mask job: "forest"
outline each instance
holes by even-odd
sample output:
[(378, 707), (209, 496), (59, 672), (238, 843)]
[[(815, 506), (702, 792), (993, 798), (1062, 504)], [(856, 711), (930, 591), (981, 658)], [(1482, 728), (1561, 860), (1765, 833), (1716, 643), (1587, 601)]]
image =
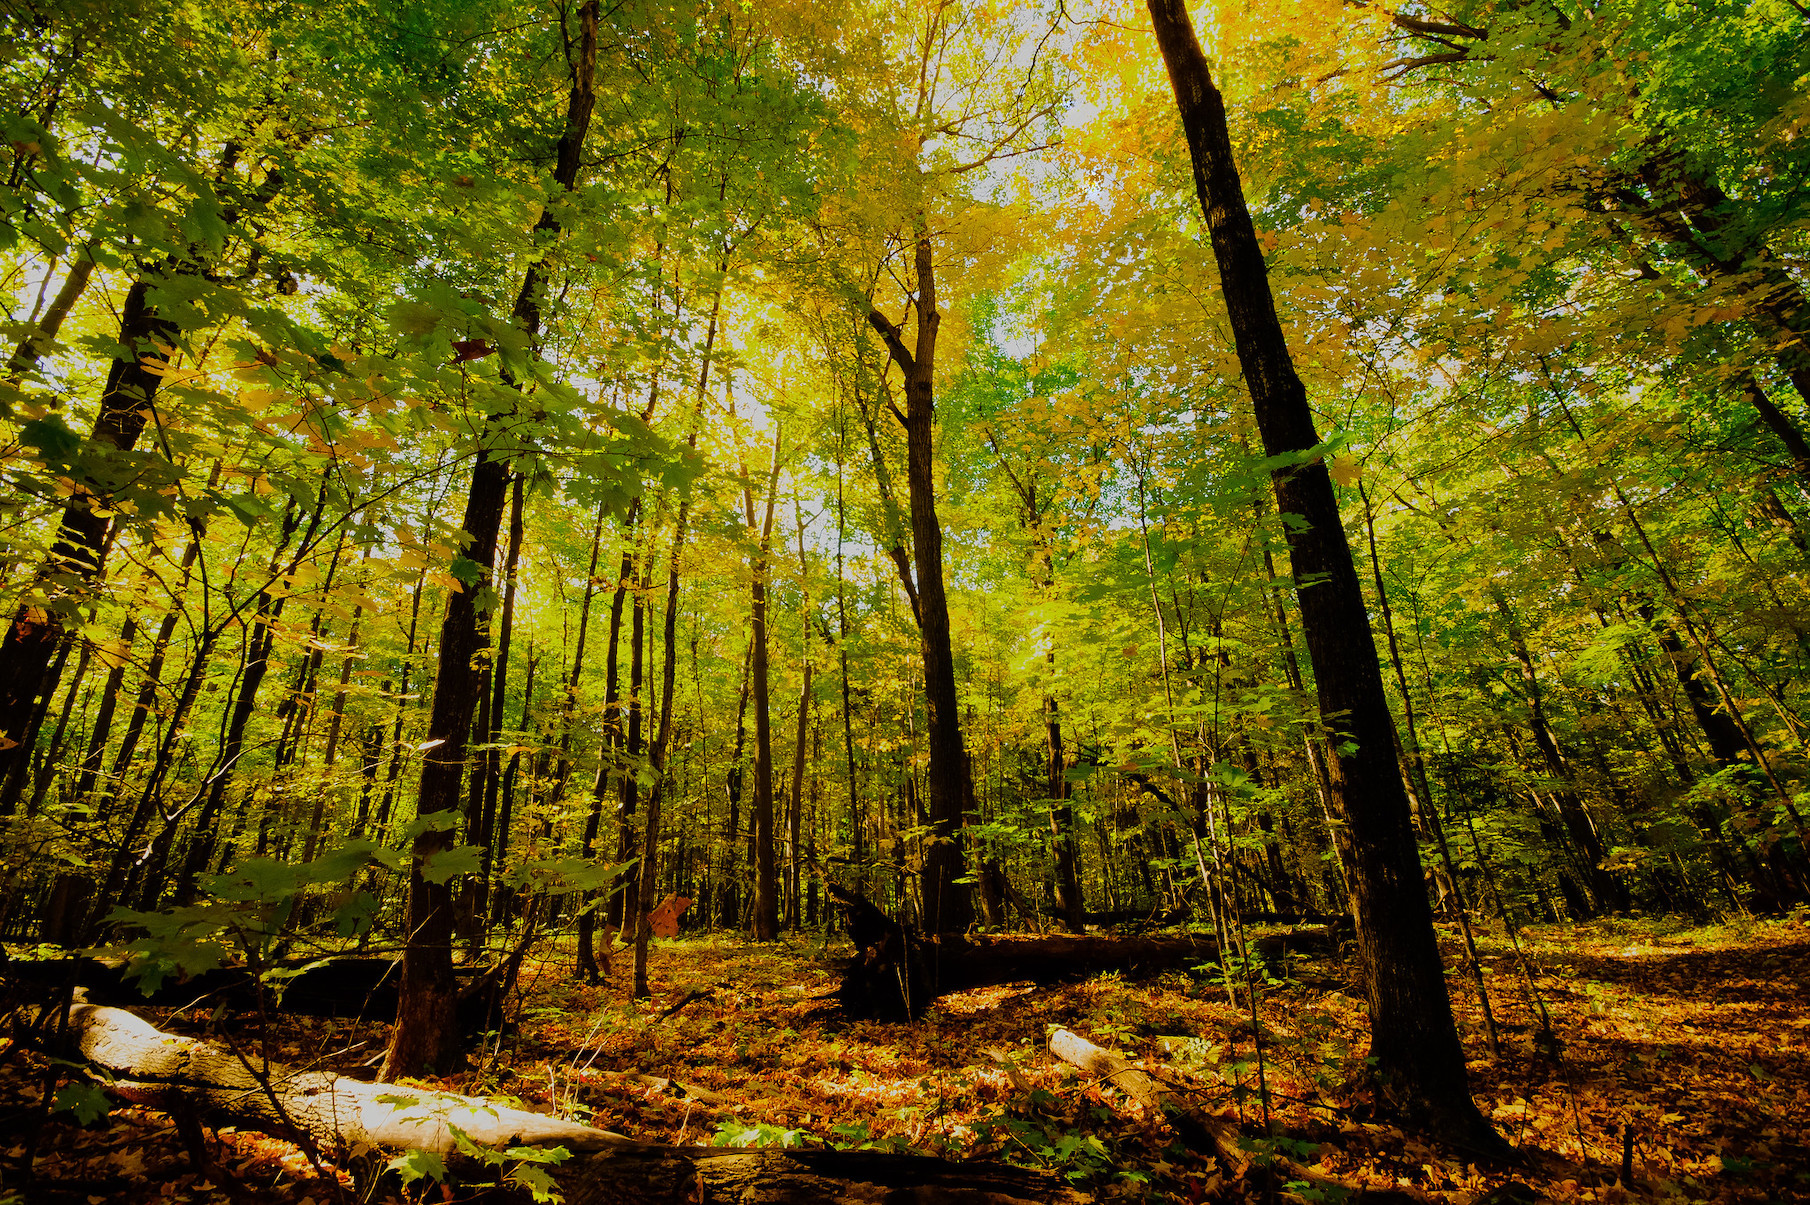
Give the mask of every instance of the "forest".
[(245, 1202), (1441, 1202), (1810, 1201), (1810, 6), (1796, 0), (999, 0), (0, 0), (0, 624), (0, 1202)]

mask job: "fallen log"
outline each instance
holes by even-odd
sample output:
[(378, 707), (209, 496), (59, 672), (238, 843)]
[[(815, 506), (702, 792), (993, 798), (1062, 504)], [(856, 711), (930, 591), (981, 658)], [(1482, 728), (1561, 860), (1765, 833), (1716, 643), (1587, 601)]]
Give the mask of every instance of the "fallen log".
[(106, 1074), (108, 1090), (120, 1098), (157, 1108), (186, 1108), (290, 1139), (332, 1146), (375, 1145), (449, 1152), (455, 1148), (454, 1126), (481, 1145), (558, 1143), (573, 1149), (592, 1149), (625, 1140), (602, 1130), (473, 1098), (356, 1080), (328, 1072), (304, 1071), (248, 1057), (215, 1043), (169, 1033), (122, 1009), (78, 1001), (69, 1008), (66, 1035), (67, 1052)]
[[(1024, 981), (1046, 984), (1077, 980), (1112, 971), (1133, 975), (1200, 966), (1218, 961), (1218, 945), (1212, 937), (1197, 935), (1085, 935), (993, 936), (928, 938), (889, 916), (864, 897), (830, 883), (827, 890), (847, 909), (849, 932), (855, 948), (837, 995), (849, 1017), (900, 1020), (918, 1017), (935, 997), (953, 992)], [(1263, 936), (1251, 943), (1266, 959), (1279, 960), (1288, 954), (1335, 952), (1338, 944), (1332, 931), (1316, 928)]]
[[(454, 1130), (479, 1147), (562, 1146), (577, 1156), (550, 1169), (571, 1205), (698, 1205), (742, 1205), (753, 1201), (819, 1203), (898, 1200), (920, 1205), (1082, 1205), (1085, 1199), (1051, 1176), (1002, 1165), (857, 1151), (723, 1149), (643, 1143), (588, 1126), (463, 1095), (359, 1081), (325, 1072), (302, 1071), (242, 1055), (214, 1043), (164, 1032), (126, 1010), (82, 1002), (70, 1006), (60, 1048), (103, 1074), (108, 1092), (125, 1100), (219, 1124), (229, 1122), (333, 1153), (364, 1146), (452, 1153), (459, 1147)], [(37, 1018), (41, 1035), (57, 1030), (54, 1008)]]
[(1054, 1057), (1115, 1086), (1129, 1098), (1140, 1104), (1151, 1117), (1162, 1118), (1191, 1149), (1216, 1157), (1234, 1176), (1243, 1177), (1256, 1168), (1265, 1174), (1278, 1174), (1290, 1181), (1303, 1181), (1335, 1200), (1360, 1200), (1382, 1205), (1425, 1205), (1429, 1197), (1396, 1189), (1374, 1190), (1307, 1167), (1275, 1153), (1264, 1153), (1240, 1146), (1238, 1134), (1231, 1128), (1185, 1106), (1169, 1088), (1133, 1064), (1064, 1028), (1053, 1031), (1047, 1046)]
[[(264, 1003), (274, 1010), (293, 1015), (393, 1022), (397, 1011), (401, 963), (395, 958), (354, 957), (296, 960), (277, 966), (267, 981), (243, 967), (219, 967), (190, 976), (169, 976), (145, 991), (136, 970), (124, 961), (78, 957), (54, 960), (0, 962), (0, 979), (15, 988), (29, 987), (51, 992), (77, 987), (84, 990), (90, 1003), (254, 1013)], [(462, 1031), (473, 1035), (494, 1027), (499, 1005), (520, 966), (507, 959), (486, 968), (460, 968), (461, 984), (457, 1009)]]

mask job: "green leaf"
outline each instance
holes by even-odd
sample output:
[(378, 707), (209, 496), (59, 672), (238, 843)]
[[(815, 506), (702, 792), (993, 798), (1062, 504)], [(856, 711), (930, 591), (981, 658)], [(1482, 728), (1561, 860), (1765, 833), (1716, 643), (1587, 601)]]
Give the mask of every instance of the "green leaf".
[(52, 1112), (71, 1112), (79, 1123), (85, 1126), (109, 1114), (111, 1106), (105, 1094), (94, 1084), (84, 1081), (63, 1085), (53, 1097)]
[(509, 1173), (506, 1180), (520, 1185), (528, 1190), (533, 1200), (539, 1203), (556, 1203), (564, 1200), (551, 1175), (543, 1168), (532, 1163), (522, 1163)]
[(422, 860), (422, 878), (431, 883), (442, 883), (457, 875), (475, 873), (481, 869), (481, 849), (476, 846), (466, 845), (433, 853)]
[(26, 446), (36, 449), (40, 460), (53, 464), (66, 464), (82, 446), (82, 438), (69, 428), (60, 414), (53, 413), (43, 418), (29, 420), (20, 426), (19, 441)]
[(416, 1148), (394, 1158), (386, 1165), (388, 1169), (395, 1172), (405, 1186), (424, 1179), (444, 1182), (447, 1174), (444, 1160), (440, 1155)]

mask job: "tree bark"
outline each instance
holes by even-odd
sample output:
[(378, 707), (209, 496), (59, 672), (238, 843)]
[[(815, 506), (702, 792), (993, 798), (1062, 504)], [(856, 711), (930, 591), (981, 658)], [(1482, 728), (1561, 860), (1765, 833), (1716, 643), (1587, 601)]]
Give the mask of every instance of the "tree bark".
[(1457, 1034), (1421, 872), (1408, 801), (1397, 768), (1378, 656), (1327, 465), (1311, 451), (1321, 446), (1304, 387), (1296, 373), (1270, 291), (1266, 269), (1232, 151), (1224, 106), (1182, 0), (1146, 0), (1189, 142), (1196, 187), (1207, 224), (1238, 352), (1267, 457), (1286, 459), (1271, 472), (1279, 511), (1295, 517), (1286, 533), (1322, 717), (1340, 733), (1329, 769), (1336, 812), (1352, 833), (1351, 890), (1365, 973), (1377, 1082), (1383, 1097), (1420, 1125), (1439, 1128), (1457, 1146), (1492, 1151), (1507, 1149), (1470, 1099), (1463, 1047)]
[[(174, 346), (177, 326), (159, 316), (149, 297), (156, 281), (147, 277), (129, 288), (122, 310), (118, 341), (128, 354), (112, 361), (90, 439), (121, 453), (131, 450), (142, 432)], [(53, 657), (63, 638), (65, 616), (54, 606), (23, 608), (13, 619), (0, 647), (0, 742), (0, 780), (8, 778), (31, 754), (25, 732), (41, 695), (54, 692), (56, 683), (46, 680)], [(100, 574), (110, 521), (95, 506), (108, 494), (105, 481), (79, 482), (63, 512), (49, 561), (40, 574), (40, 583), (62, 594), (57, 582), (71, 579), (76, 590)]]
[(906, 380), (906, 411), (900, 417), (907, 431), (907, 473), (917, 586), (917, 608), (925, 673), (928, 761), (926, 774), (929, 832), (924, 851), (921, 882), (924, 929), (930, 934), (961, 933), (974, 919), (972, 894), (963, 882), (965, 862), (962, 840), (967, 765), (963, 747), (943, 564), (941, 527), (935, 509), (934, 448), (934, 383), (936, 344), (941, 315), (937, 308), (932, 241), (927, 229), (919, 228), (915, 251), (917, 335), (915, 350), (905, 348), (899, 329), (875, 309), (868, 317)]
[[(754, 849), (755, 886), (751, 923), (752, 937), (759, 942), (776, 940), (779, 929), (779, 889), (774, 846), (774, 801), (768, 653), (767, 582), (780, 450), (780, 434), (776, 429), (767, 488), (764, 517), (759, 526), (751, 589), (751, 693), (755, 714), (756, 756), (751, 837)], [(753, 493), (744, 485), (745, 515), (751, 534), (756, 532)]]
[[(507, 458), (489, 446), (479, 448), (461, 528), (471, 540), (463, 555), (477, 567), (477, 580), (450, 596), (442, 627), (434, 701), (427, 738), (432, 744), (424, 757), (417, 810), (420, 817), (443, 816), (448, 827), (426, 829), (416, 837), (412, 848), (403, 968), (398, 1017), (380, 1074), (385, 1081), (421, 1074), (430, 1064), (444, 1072), (458, 1055), (460, 1039), (455, 1017), (456, 987), (452, 962), (454, 899), (450, 881), (432, 882), (423, 875), (424, 863), (453, 845), (468, 736), (481, 678), (472, 662), (484, 644), (476, 603), (478, 591), (490, 582), (509, 480)], [(592, 112), (600, 0), (590, 0), (579, 9), (581, 34), (571, 66), (572, 82), (553, 181), (567, 192), (574, 188)], [(512, 313), (533, 344), (540, 330), (540, 295), (544, 281), (539, 263), (529, 265)], [(561, 226), (549, 207), (536, 223), (537, 234), (553, 240)]]

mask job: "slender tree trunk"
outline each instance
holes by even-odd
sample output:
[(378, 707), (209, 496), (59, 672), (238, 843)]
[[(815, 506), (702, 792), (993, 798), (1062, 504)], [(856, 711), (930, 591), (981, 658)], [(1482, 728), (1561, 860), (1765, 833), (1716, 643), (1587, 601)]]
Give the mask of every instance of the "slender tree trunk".
[(87, 287), (96, 266), (90, 244), (76, 249), (68, 271), (58, 292), (35, 325), (35, 329), (24, 337), (8, 362), (6, 376), (10, 383), (17, 385), (52, 346), (64, 322)]
[[(225, 734), (206, 785), (207, 795), (196, 820), (195, 833), (175, 883), (174, 898), (183, 906), (192, 903), (196, 877), (208, 867), (216, 850), (217, 828), (227, 789), (237, 771), (239, 759), (244, 755), (245, 735), (256, 706), (256, 696), (267, 673), (275, 639), (275, 629), (289, 596), (274, 598), (268, 586), (257, 594), (254, 625), (247, 641), (239, 684)], [(269, 570), (274, 583), (282, 556), (299, 530), (297, 549), (286, 569), (291, 573), (312, 548), (328, 497), (324, 489), (305, 528), (294, 513), (293, 503), (285, 518), (281, 540), (271, 558)]]
[[(839, 442), (838, 451), (837, 500), (837, 551), (836, 555), (838, 626), (838, 649), (848, 800), (848, 821), (850, 828), (850, 858), (854, 868), (854, 889), (859, 894), (865, 892), (864, 810), (858, 789), (856, 763), (852, 733), (852, 712), (848, 649), (850, 634), (847, 608), (843, 556), (846, 517), (842, 475), (841, 446)], [(845, 435), (845, 427), (839, 427), (839, 434)]]
[(115, 754), (106, 794), (97, 804), (97, 811), (105, 813), (123, 788), (124, 781), (156, 699), (161, 683), (161, 673), (182, 611), (184, 591), (200, 552), (200, 536), (198, 531), (192, 534), (181, 559), (179, 580), (152, 644), (152, 652), (145, 665), (143, 681), (134, 699), (134, 706), (119, 747)]
[(747, 712), (751, 694), (751, 677), (753, 642), (751, 635), (741, 674), (734, 745), (725, 776), (725, 792), (728, 808), (724, 842), (724, 861), (718, 905), (719, 924), (725, 928), (734, 928), (740, 925), (741, 905), (737, 860), (740, 807), (743, 796), (745, 776), (742, 765), (745, 748)]
[[(624, 604), (637, 574), (634, 545), (639, 498), (630, 502), (619, 533), (621, 556), (611, 608), (606, 656), (603, 751), (593, 789), (591, 816), (597, 819), (595, 826), (588, 816), (585, 830), (593, 843), (601, 823), (603, 804), (611, 785), (622, 768), (618, 764), (622, 754), (623, 730), (620, 689), (620, 640)], [(624, 876), (621, 889), (611, 889), (607, 905), (610, 923), (620, 930), (625, 922), (624, 903), (627, 880)], [(616, 860), (625, 861), (630, 857), (631, 837), (624, 818), (618, 815)], [(585, 958), (584, 945), (581, 941), (580, 959)]]
[[(74, 674), (65, 693), (63, 705), (32, 780), (32, 793), (26, 807), (27, 816), (36, 815), (56, 775), (66, 734), (93, 656), (94, 646), (90, 641), (80, 640), (81, 648)], [(23, 788), (26, 779), (25, 766), (22, 762), (20, 771), (9, 786), (9, 791)], [(16, 801), (10, 793), (0, 804), (0, 813), (10, 813)], [(67, 647), (58, 657), (67, 657)]]
[[(148, 300), (155, 281), (147, 277), (131, 286), (123, 305), (118, 341), (129, 352), (112, 361), (91, 439), (119, 452), (129, 452), (139, 439), (173, 349), (178, 328), (160, 316)], [(14, 765), (28, 761), (31, 751), (26, 732), (40, 697), (54, 693), (57, 684), (46, 677), (63, 635), (66, 616), (56, 607), (29, 607), (18, 612), (0, 644), (0, 736), (14, 743), (0, 749), (0, 780), (11, 776)], [(79, 483), (64, 510), (46, 573), (69, 574), (86, 583), (101, 572), (110, 521), (96, 503), (105, 501), (105, 483)]]
[[(442, 626), (434, 704), (427, 738), (435, 743), (424, 756), (417, 812), (423, 817), (441, 816), (455, 825), (469, 731), (480, 678), (472, 663), (483, 644), (476, 601), (479, 590), (490, 581), (510, 475), (503, 454), (483, 445), (476, 460), (462, 528), (471, 541), (463, 555), (476, 566), (477, 580), (450, 596)], [(385, 1081), (421, 1074), (429, 1065), (444, 1070), (458, 1057), (459, 1035), (455, 1013), (457, 986), (452, 963), (454, 892), (450, 881), (433, 882), (422, 873), (428, 860), (453, 846), (453, 827), (424, 829), (414, 840), (397, 1020), (379, 1077)], [(594, 103), (592, 80), (596, 63), (600, 0), (590, 0), (578, 10), (582, 30), (572, 67), (572, 85), (554, 173), (555, 183), (569, 192), (575, 185)], [(533, 342), (539, 333), (543, 275), (538, 263), (529, 267), (512, 315)], [(548, 207), (537, 222), (536, 232), (550, 240), (558, 237), (560, 224)]]
[(245, 732), (256, 706), (256, 696), (268, 669), (274, 641), (274, 628), (288, 599), (272, 599), (266, 591), (259, 595), (254, 623), (246, 642), (238, 690), (233, 703), (224, 740), (215, 759), (215, 768), (208, 781), (206, 798), (197, 816), (195, 833), (177, 877), (173, 895), (180, 905), (192, 904), (195, 878), (209, 866), (216, 848), (217, 826), (228, 788), (244, 750)]
[(756, 756), (753, 808), (751, 828), (755, 875), (751, 930), (754, 941), (775, 941), (779, 931), (779, 886), (775, 862), (773, 773), (768, 654), (767, 583), (769, 571), (769, 555), (780, 454), (780, 434), (776, 428), (766, 495), (764, 518), (757, 528), (752, 490), (744, 486), (745, 513), (750, 533), (759, 533), (751, 585), (751, 691), (755, 714)]
[(137, 638), (139, 629), (136, 616), (128, 616), (122, 627), (116, 648), (108, 654), (111, 662), (74, 790), (74, 798), (85, 799), (93, 790), (100, 774), (127, 668), (130, 663), (130, 652)]
[(801, 650), (803, 670), (796, 729), (794, 764), (787, 810), (787, 846), (786, 903), (788, 927), (795, 929), (801, 927), (800, 900), (802, 837), (803, 784), (807, 751), (806, 740), (810, 714), (811, 691), (814, 668), (811, 652), (811, 614), (809, 588), (809, 567), (804, 544), (804, 526), (799, 502), (794, 499), (801, 580), (802, 601)]
[[(651, 996), (647, 974), (648, 945), (651, 935), (650, 913), (658, 893), (659, 850), (662, 806), (667, 792), (667, 766), (673, 732), (673, 707), (676, 670), (676, 631), (679, 599), (681, 559), (687, 534), (691, 500), (688, 490), (680, 502), (669, 559), (663, 625), (663, 656), (660, 700), (656, 732), (649, 758), (654, 778), (645, 809), (645, 829), (640, 868), (640, 906), (636, 913), (634, 992), (638, 1000)], [(699, 393), (699, 414), (701, 418), (710, 353), (707, 345)], [(697, 435), (695, 419), (690, 442), (695, 449)]]
[(941, 316), (937, 308), (932, 241), (927, 229), (920, 228), (915, 251), (917, 338), (916, 349), (906, 350), (899, 329), (875, 309), (868, 315), (905, 379), (908, 479), (927, 714), (929, 827), (922, 869), (923, 929), (928, 934), (961, 933), (974, 919), (972, 894), (964, 882), (962, 827), (968, 790), (943, 564), (941, 527), (935, 509), (934, 436), (934, 383), (936, 342)]
[[(1272, 473), (1279, 511), (1292, 517), (1287, 538), (1322, 715), (1341, 731), (1330, 769), (1336, 809), (1351, 831), (1354, 860), (1350, 885), (1365, 968), (1378, 1086), (1392, 1104), (1460, 1146), (1500, 1152), (1504, 1145), (1473, 1104), (1422, 879), (1407, 797), (1396, 769), (1385, 693), (1362, 593), (1327, 466), (1320, 458), (1279, 467)], [(1304, 387), (1296, 374), (1268, 284), (1267, 272), (1233, 157), (1224, 106), (1182, 0), (1147, 0), (1179, 107), (1236, 344), (1267, 456), (1295, 461), (1320, 445)]]

